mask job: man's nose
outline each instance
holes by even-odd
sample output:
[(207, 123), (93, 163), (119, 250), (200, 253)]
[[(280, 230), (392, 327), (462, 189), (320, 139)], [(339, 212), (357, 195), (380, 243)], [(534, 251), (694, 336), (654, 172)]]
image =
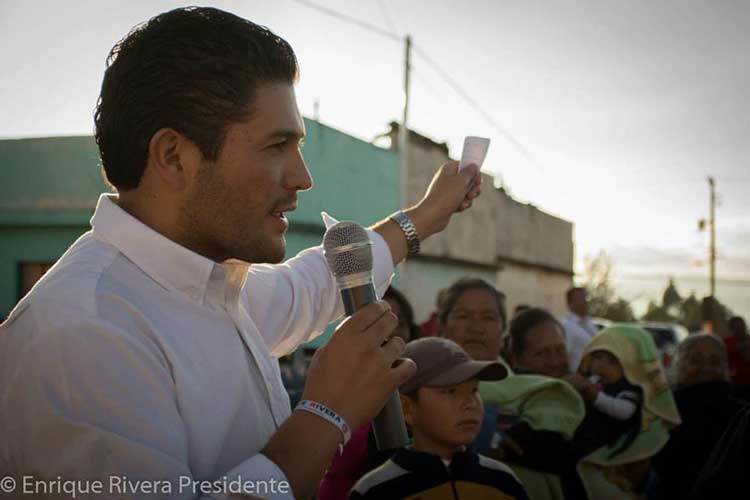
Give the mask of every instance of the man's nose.
[(310, 189), (313, 185), (313, 181), (311, 175), (301, 154), (301, 152), (297, 152), (297, 155), (289, 167), (285, 180), (285, 188), (294, 191), (305, 191)]

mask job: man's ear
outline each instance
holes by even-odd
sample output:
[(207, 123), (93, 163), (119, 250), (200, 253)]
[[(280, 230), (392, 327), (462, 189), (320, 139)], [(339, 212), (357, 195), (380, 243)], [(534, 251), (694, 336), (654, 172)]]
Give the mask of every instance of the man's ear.
[(157, 177), (170, 188), (175, 191), (184, 191), (190, 183), (200, 163), (201, 155), (198, 147), (180, 133), (170, 128), (164, 128), (157, 131), (151, 138), (149, 145), (148, 167), (153, 169)]
[(415, 417), (415, 402), (410, 398), (404, 395), (400, 394), (400, 399), (405, 422), (408, 426), (412, 427)]

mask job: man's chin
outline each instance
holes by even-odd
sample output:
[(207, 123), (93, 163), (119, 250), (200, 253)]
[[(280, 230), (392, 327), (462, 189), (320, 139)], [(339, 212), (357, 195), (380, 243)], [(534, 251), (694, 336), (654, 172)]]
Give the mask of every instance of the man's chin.
[(285, 240), (282, 235), (279, 241), (268, 242), (262, 245), (256, 245), (236, 253), (236, 258), (251, 264), (278, 264), (284, 260), (286, 248)]
[(280, 241), (268, 245), (255, 263), (259, 263), (276, 264), (280, 263), (284, 260), (286, 249), (285, 237), (281, 236)]

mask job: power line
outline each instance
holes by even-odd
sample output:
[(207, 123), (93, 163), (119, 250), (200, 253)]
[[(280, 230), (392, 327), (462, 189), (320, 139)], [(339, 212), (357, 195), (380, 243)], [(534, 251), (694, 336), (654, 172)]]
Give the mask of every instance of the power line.
[(390, 16), (387, 8), (383, 0), (377, 0), (378, 5), (385, 20), (389, 28), (393, 33), (398, 32)]
[(507, 131), (501, 126), (454, 80), (423, 50), (419, 46), (414, 46), (415, 52), (461, 97), (481, 116), (491, 125), (507, 140), (520, 151), (529, 162), (538, 169), (543, 172), (546, 170), (534, 157), (527, 148), (516, 139), (511, 133)]
[(394, 33), (385, 30), (381, 28), (331, 9), (306, 0), (291, 0), (293, 1), (319, 11), (333, 17), (345, 22), (356, 25), (367, 30), (396, 41), (402, 41), (402, 37)]
[[(476, 112), (521, 153), (535, 168), (544, 173), (546, 169), (535, 158), (528, 149), (509, 132), (505, 129), (490, 115), (454, 80), (423, 50), (417, 46), (414, 46), (415, 51), (457, 94), (467, 102), (472, 109)], [(291, 0), (293, 1), (319, 11), (340, 20), (357, 26), (395, 41), (402, 41), (402, 37), (396, 34), (329, 8), (317, 4), (308, 0)]]

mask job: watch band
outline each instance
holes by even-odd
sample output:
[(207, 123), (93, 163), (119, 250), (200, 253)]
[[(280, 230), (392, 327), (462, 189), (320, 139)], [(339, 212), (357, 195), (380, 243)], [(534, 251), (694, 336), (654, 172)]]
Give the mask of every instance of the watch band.
[(397, 223), (403, 232), (406, 238), (408, 250), (408, 256), (416, 255), (420, 250), (420, 242), (419, 235), (411, 219), (402, 211), (399, 211), (389, 217)]

